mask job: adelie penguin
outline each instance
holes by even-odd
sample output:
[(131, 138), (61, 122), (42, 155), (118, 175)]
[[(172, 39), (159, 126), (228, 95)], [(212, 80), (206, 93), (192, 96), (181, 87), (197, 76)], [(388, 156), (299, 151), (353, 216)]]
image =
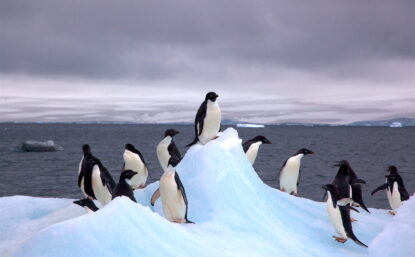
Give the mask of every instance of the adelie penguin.
[(372, 191), (371, 196), (377, 192), (382, 190), (386, 190), (386, 194), (391, 208), (390, 214), (395, 215), (397, 209), (401, 206), (403, 202), (409, 199), (409, 195), (404, 185), (402, 177), (398, 173), (398, 169), (394, 166), (389, 166), (387, 170), (389, 172), (385, 175), (386, 179), (386, 182)]
[(298, 196), (297, 188), (299, 184), (300, 180), (300, 170), (301, 160), (303, 156), (315, 153), (310, 150), (302, 148), (291, 157), (287, 159), (281, 168), (279, 177), (280, 181), (280, 190), (288, 193), (292, 195)]
[(173, 139), (175, 135), (179, 134), (179, 131), (172, 129), (167, 129), (164, 134), (164, 138), (161, 140), (157, 146), (156, 150), (159, 163), (163, 170), (164, 172), (167, 168), (169, 159), (172, 157), (176, 158), (180, 160), (182, 159), (182, 157)]
[(333, 236), (337, 242), (344, 243), (350, 238), (356, 243), (364, 247), (367, 247), (367, 245), (361, 242), (355, 235), (352, 228), (352, 221), (350, 215), (350, 208), (349, 204), (344, 204), (348, 202), (348, 201), (341, 198), (339, 194), (338, 189), (334, 184), (328, 184), (321, 187), (327, 191), (327, 211), (330, 223), (334, 228), (340, 237), (336, 236)]
[(206, 94), (205, 99), (200, 106), (197, 112), (194, 123), (195, 137), (194, 141), (186, 146), (191, 146), (199, 142), (204, 145), (211, 140), (216, 138), (221, 126), (221, 111), (217, 102), (218, 95), (214, 92), (210, 92)]
[(132, 178), (138, 173), (131, 170), (125, 170), (121, 173), (120, 177), (119, 182), (113, 191), (112, 199), (113, 199), (120, 196), (125, 196), (129, 198), (134, 202), (136, 202), (136, 200), (134, 196), (133, 191), (130, 185)]
[(370, 212), (365, 205), (363, 201), (362, 194), (361, 184), (367, 183), (363, 180), (358, 178), (356, 174), (350, 165), (348, 161), (344, 160), (336, 162), (335, 167), (340, 167), (332, 183), (338, 187), (339, 196), (342, 198), (349, 198), (353, 200), (352, 203), (363, 208), (366, 212), (370, 213)]
[(166, 170), (160, 179), (160, 194), (162, 202), (162, 207), (164, 215), (166, 219), (172, 222), (183, 223), (194, 223), (189, 221), (187, 217), (188, 209), (188, 203), (184, 187), (182, 183), (176, 170), (179, 160), (175, 158), (171, 158), (169, 161), (168, 166)]
[(143, 156), (140, 151), (139, 151), (131, 144), (126, 144), (124, 154), (123, 153), (124, 165), (122, 171), (127, 170), (131, 170), (136, 172), (137, 173), (131, 180), (131, 186), (133, 190), (140, 188), (144, 188), (148, 177), (148, 169), (143, 157)]
[(271, 143), (268, 139), (261, 135), (259, 135), (243, 143), (243, 149), (248, 159), (251, 163), (253, 165), (256, 159), (260, 145), (263, 144), (271, 144)]
[(84, 208), (87, 212), (88, 213), (94, 212), (100, 209), (98, 209), (98, 208), (92, 200), (88, 198), (84, 198), (73, 202), (73, 203), (78, 205)]
[(85, 195), (91, 199), (96, 199), (103, 206), (109, 202), (112, 198), (112, 191), (116, 184), (112, 177), (106, 168), (102, 164), (100, 160), (92, 155), (89, 145), (84, 145), (83, 148), (84, 156), (80, 164), (81, 169), (80, 170), (78, 178), (78, 184)]
[[(156, 150), (158, 159), (161, 167), (162, 167), (164, 173), (166, 171), (170, 158), (174, 158), (179, 160), (180, 162), (182, 158), (182, 157), (173, 139), (175, 135), (179, 134), (179, 131), (173, 129), (169, 129), (165, 131), (164, 137), (157, 146)], [(159, 187), (153, 194), (151, 198), (151, 203), (153, 207), (155, 203), (155, 202), (160, 196)]]
[(102, 165), (101, 161), (97, 158), (93, 158), (88, 160), (86, 164), (85, 183), (84, 181), (85, 188), (85, 192), (90, 199), (95, 199), (103, 206), (110, 202), (112, 199), (112, 191), (116, 185), (115, 181), (113, 179), (107, 169)]

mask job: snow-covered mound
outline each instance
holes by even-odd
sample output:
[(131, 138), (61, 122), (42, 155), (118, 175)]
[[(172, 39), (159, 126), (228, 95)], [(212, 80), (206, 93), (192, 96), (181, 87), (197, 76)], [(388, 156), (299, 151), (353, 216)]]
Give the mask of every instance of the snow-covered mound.
[(12, 148), (12, 151), (21, 152), (47, 152), (62, 151), (63, 149), (64, 148), (56, 144), (53, 140), (41, 141), (27, 140)]
[[(247, 159), (241, 146), (241, 141), (234, 129), (227, 129), (219, 138), (205, 145), (196, 145), (190, 148), (177, 168), (185, 187), (189, 203), (189, 211), (188, 218), (197, 224), (180, 224), (172, 223), (163, 218), (159, 199), (154, 208), (150, 208), (150, 198), (159, 183), (152, 183), (144, 189), (135, 191), (135, 195), (140, 204), (136, 204), (124, 197), (116, 199), (97, 212), (86, 215), (82, 208), (71, 203), (70, 199), (45, 199), (17, 196), (0, 198), (0, 256), (216, 256), (350, 256), (382, 256), (386, 247), (399, 247), (386, 244), (388, 239), (396, 233), (403, 233), (398, 237), (410, 240), (415, 233), (411, 211), (415, 211), (415, 203), (413, 198), (401, 208), (400, 213), (394, 218), (384, 210), (371, 209), (372, 214), (362, 213), (352, 215), (359, 220), (353, 224), (354, 232), (363, 243), (370, 244), (369, 249), (358, 246), (351, 239), (344, 244), (338, 243), (331, 238), (335, 233), (328, 221), (325, 204), (291, 196), (269, 187), (262, 182)], [(393, 225), (385, 225), (392, 221), (403, 225), (408, 218), (412, 220), (411, 227), (397, 232)]]

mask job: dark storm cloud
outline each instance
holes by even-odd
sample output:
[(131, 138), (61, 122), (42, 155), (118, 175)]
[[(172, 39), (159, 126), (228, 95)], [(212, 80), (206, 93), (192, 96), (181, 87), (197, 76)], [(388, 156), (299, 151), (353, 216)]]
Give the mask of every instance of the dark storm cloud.
[[(274, 70), (281, 67), (325, 73), (339, 77), (362, 76), (373, 73), (375, 75), (384, 71), (376, 63), (394, 60), (414, 61), (415, 57), (415, 2), (407, 0), (393, 1), (338, 1), (334, 0), (302, 1), (195, 1), (188, 0), (135, 1), (29, 1), (0, 1), (0, 74), (24, 74), (44, 76), (57, 76), (61, 75), (97, 79), (125, 78), (130, 79), (162, 79), (204, 77), (226, 77), (252, 69)], [(366, 71), (361, 75), (360, 67)]]

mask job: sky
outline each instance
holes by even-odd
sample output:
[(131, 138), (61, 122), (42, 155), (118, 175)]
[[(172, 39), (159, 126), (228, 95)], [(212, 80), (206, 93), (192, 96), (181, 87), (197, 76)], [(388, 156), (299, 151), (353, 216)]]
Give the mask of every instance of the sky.
[(292, 121), (340, 124), (363, 120), (375, 120), (399, 117), (415, 117), (415, 0), (347, 0), (322, 0), (264, 1), (232, 0), (210, 1), (170, 0), (149, 1), (143, 0), (110, 1), (86, 0), (59, 1), (53, 0), (0, 1), (0, 104), (0, 121), (81, 121), (94, 120), (144, 122), (191, 122), (206, 93), (213, 90), (220, 95), (218, 99), (224, 118), (249, 122), (268, 123)]

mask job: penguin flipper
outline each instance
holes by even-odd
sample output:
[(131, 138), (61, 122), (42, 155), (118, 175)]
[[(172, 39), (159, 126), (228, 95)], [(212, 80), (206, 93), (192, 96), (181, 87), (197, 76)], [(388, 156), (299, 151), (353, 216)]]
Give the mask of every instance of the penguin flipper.
[(200, 106), (198, 110), (195, 118), (194, 127), (195, 133), (195, 137), (194, 141), (187, 145), (188, 147), (193, 145), (197, 143), (198, 142), (198, 138), (201, 134), (203, 130), (204, 120), (206, 116), (207, 103), (205, 100)]
[(355, 235), (353, 231), (352, 226), (350, 214), (350, 208), (345, 206), (339, 206), (339, 208), (342, 220), (343, 225), (347, 236), (351, 239), (356, 243), (362, 246), (367, 248), (368, 246), (360, 241)]
[(181, 193), (184, 201), (185, 203), (186, 209), (185, 216), (185, 220), (188, 221), (187, 217), (188, 209), (188, 203), (184, 187), (177, 172), (175, 172), (175, 179), (178, 189)]
[(358, 213), (360, 213), (360, 211), (353, 207), (349, 205), (346, 207), (349, 208), (349, 209), (354, 211)]
[(160, 196), (160, 191), (158, 187), (157, 189), (153, 194), (151, 198), (151, 202), (150, 200), (152, 206), (154, 206), (154, 205), (156, 201)]
[(173, 140), (172, 140), (170, 144), (167, 149), (168, 149), (168, 151), (173, 158), (174, 155), (174, 157), (180, 161), (181, 161), (182, 157), (179, 150), (178, 149), (176, 145)]
[(100, 165), (101, 177), (101, 178), (103, 185), (105, 185), (107, 184), (110, 190), (111, 193), (112, 191), (116, 187), (116, 183), (109, 172), (104, 166)]
[(404, 186), (403, 181), (401, 177), (401, 176), (398, 175), (396, 179), (396, 180), (398, 184), (398, 190), (400, 194), (400, 197), (401, 201), (405, 201), (409, 199), (409, 195), (405, 187)]
[(363, 202), (362, 200), (361, 202), (359, 202), (360, 207), (364, 209), (366, 212), (370, 213), (370, 212)]
[(388, 184), (386, 183), (378, 187), (371, 192), (371, 195), (373, 195), (377, 192), (382, 190), (386, 190), (388, 186)]

